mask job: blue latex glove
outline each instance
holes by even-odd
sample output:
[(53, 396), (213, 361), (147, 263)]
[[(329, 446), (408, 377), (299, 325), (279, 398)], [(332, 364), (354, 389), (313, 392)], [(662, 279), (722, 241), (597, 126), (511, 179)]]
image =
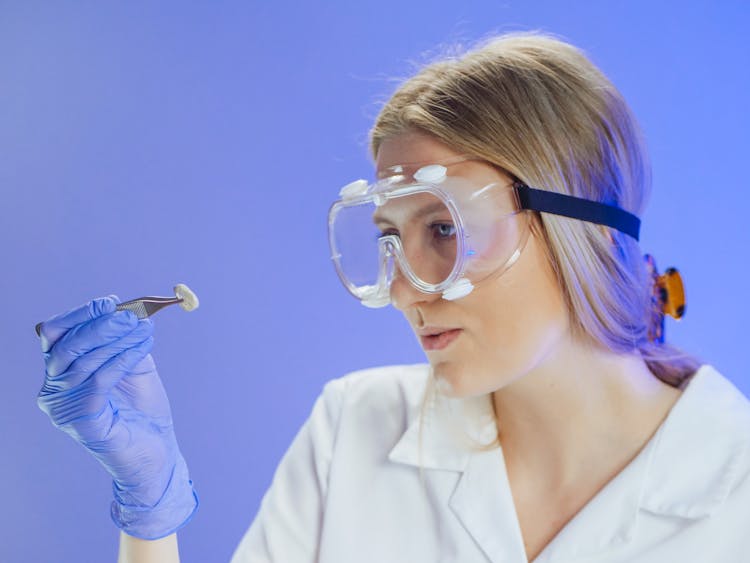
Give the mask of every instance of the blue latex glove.
[(118, 297), (111, 296), (94, 300), (76, 309), (50, 319), (41, 326), (41, 344), (46, 366), (46, 377), (38, 398), (38, 404), (56, 426), (87, 448), (112, 476), (114, 495), (111, 514), (116, 525), (128, 534), (143, 539), (157, 539), (168, 535), (180, 528), (191, 518), (198, 505), (186, 464), (179, 450), (173, 428), (170, 406), (150, 353), (153, 343), (153, 322), (148, 319), (140, 320), (130, 311), (115, 312)]

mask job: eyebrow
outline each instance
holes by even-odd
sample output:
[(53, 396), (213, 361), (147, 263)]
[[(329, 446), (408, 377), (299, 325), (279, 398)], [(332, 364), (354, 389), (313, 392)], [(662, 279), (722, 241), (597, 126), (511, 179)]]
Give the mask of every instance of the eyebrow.
[[(446, 210), (446, 205), (439, 201), (438, 201), (431, 204), (424, 206), (417, 211), (413, 216), (415, 218), (421, 218), (423, 217), (439, 211)], [(390, 223), (391, 221), (376, 212), (373, 214), (372, 218), (374, 225), (382, 222), (386, 222)]]

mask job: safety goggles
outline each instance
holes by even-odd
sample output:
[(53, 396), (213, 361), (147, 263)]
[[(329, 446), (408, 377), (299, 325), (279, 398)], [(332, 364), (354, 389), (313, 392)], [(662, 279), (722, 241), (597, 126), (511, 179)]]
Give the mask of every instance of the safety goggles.
[(433, 164), (396, 165), (385, 170), (374, 184), (360, 179), (344, 187), (329, 212), (329, 242), (336, 271), (347, 290), (367, 307), (383, 307), (391, 303), (390, 288), (395, 275), (402, 275), (417, 289), (425, 293), (440, 294), (448, 301), (467, 296), (482, 280), (502, 274), (518, 259), (529, 235), (530, 210), (551, 213), (609, 226), (627, 233), (637, 240), (640, 222), (636, 216), (616, 207), (571, 196), (531, 188), (519, 182), (505, 183), (501, 181), (477, 182), (450, 172), (456, 164), (472, 159), (463, 156)]

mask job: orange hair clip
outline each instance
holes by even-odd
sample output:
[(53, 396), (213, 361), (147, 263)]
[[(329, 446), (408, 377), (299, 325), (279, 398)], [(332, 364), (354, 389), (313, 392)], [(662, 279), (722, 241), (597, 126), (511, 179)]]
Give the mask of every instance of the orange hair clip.
[(651, 319), (648, 336), (650, 341), (664, 343), (664, 316), (668, 315), (678, 320), (685, 315), (686, 300), (683, 282), (678, 270), (674, 268), (668, 268), (664, 274), (659, 274), (653, 257), (647, 253), (644, 257), (652, 282), (652, 298)]

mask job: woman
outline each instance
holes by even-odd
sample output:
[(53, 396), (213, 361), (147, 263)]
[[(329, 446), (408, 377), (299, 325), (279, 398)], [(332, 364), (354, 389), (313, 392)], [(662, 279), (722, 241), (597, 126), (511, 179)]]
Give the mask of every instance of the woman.
[[(576, 48), (555, 39), (535, 34), (504, 35), (461, 57), (431, 64), (403, 84), (382, 109), (370, 136), (379, 181), (347, 184), (328, 218), (334, 261), (345, 287), (367, 307), (393, 305), (403, 312), (424, 347), (430, 365), (387, 367), (355, 373), (329, 383), (281, 462), (257, 515), (235, 553), (233, 561), (672, 561), (740, 561), (750, 543), (742, 529), (750, 519), (750, 404), (722, 375), (661, 341), (663, 310), (680, 298), (659, 279), (656, 287), (637, 244), (639, 221), (649, 185), (648, 163), (634, 119), (616, 89)], [(121, 530), (121, 561), (177, 561), (176, 532), (190, 517), (198, 503), (172, 431), (168, 405), (149, 354), (151, 324), (114, 311), (116, 298), (105, 298), (46, 322), (41, 330), (48, 375), (38, 401), (55, 423), (90, 448), (115, 478), (114, 519)]]

